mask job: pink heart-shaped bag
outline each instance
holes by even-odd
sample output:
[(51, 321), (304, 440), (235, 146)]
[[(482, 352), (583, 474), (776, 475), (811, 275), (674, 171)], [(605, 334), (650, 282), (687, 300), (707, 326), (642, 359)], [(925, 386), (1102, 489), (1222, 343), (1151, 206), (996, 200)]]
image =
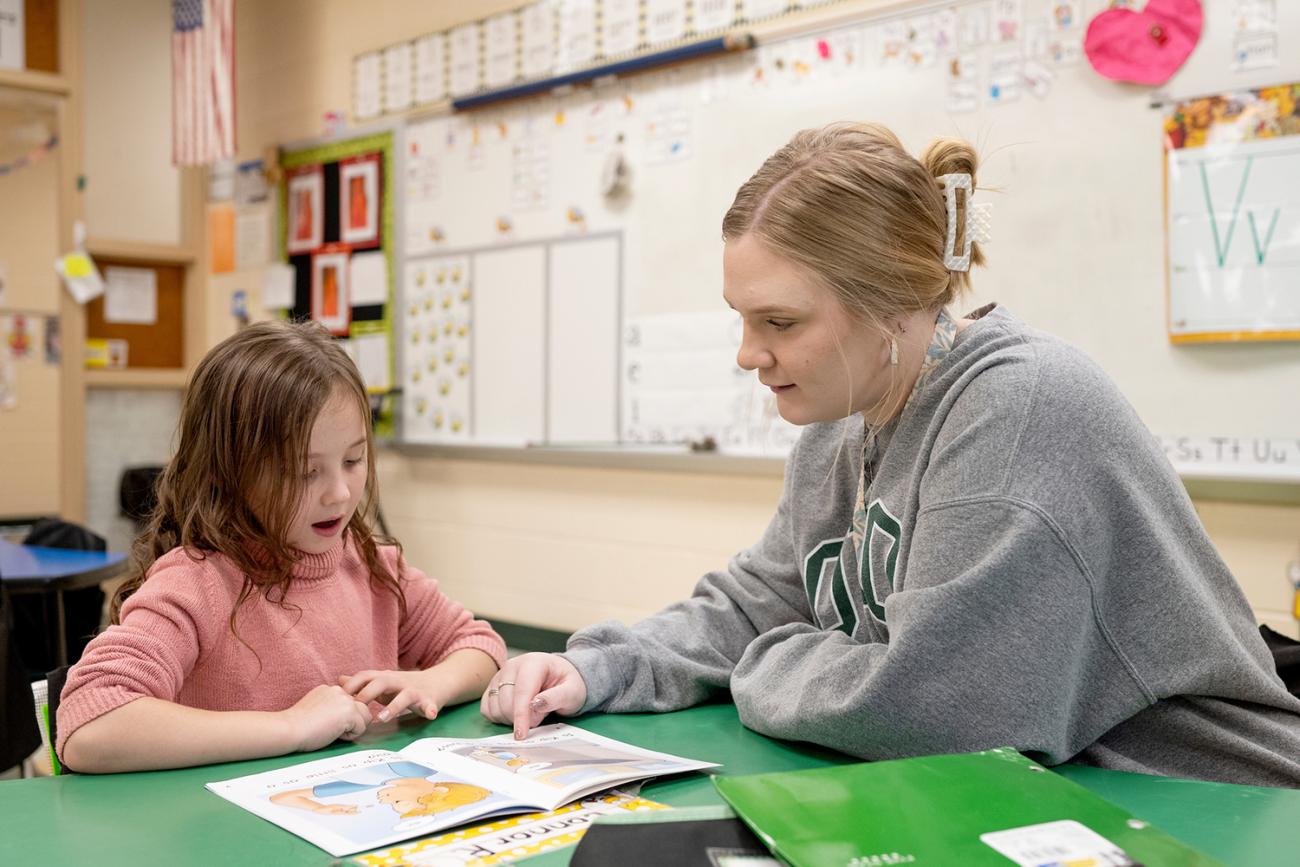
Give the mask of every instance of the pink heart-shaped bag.
[(1085, 51), (1092, 66), (1101, 75), (1114, 80), (1156, 85), (1166, 82), (1185, 61), (1195, 47), (1202, 30), (1203, 16), (1200, 0), (1150, 0), (1140, 12), (1124, 9), (1109, 9), (1098, 14), (1089, 24), (1084, 43)]

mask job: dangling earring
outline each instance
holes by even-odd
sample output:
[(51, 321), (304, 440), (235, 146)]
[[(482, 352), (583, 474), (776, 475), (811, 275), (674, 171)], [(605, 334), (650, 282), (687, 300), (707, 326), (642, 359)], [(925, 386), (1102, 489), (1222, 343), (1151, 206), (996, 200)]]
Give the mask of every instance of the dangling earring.
[(890, 362), (892, 366), (897, 366), (899, 361), (897, 340), (891, 336), (890, 349)]

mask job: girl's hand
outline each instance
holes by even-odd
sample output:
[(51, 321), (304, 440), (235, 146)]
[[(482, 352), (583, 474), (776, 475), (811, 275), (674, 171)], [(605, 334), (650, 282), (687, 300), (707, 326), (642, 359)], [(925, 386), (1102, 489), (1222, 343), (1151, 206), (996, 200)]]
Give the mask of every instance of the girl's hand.
[(513, 725), (515, 739), (522, 739), (551, 712), (570, 716), (578, 712), (586, 701), (587, 689), (581, 674), (568, 660), (557, 654), (541, 653), (527, 653), (509, 660), (492, 679), (481, 700), (480, 707), (483, 716), (494, 722)]
[(364, 732), (370, 720), (369, 710), (365, 704), (355, 700), (340, 687), (322, 684), (312, 689), (290, 708), (280, 712), (281, 718), (286, 722), (289, 734), (289, 741), (295, 751), (311, 751), (325, 746), (337, 739), (353, 740)]
[(374, 715), (373, 720), (384, 722), (394, 718), (408, 708), (429, 720), (435, 719), (442, 706), (447, 703), (441, 678), (432, 669), (422, 671), (367, 670), (338, 678), (340, 687), (363, 706), (375, 701), (386, 703), (384, 708)]

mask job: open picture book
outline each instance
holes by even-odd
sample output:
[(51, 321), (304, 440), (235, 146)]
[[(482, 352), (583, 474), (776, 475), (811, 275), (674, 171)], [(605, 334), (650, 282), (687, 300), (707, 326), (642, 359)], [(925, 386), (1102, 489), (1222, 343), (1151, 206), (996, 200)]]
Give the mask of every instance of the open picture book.
[(398, 751), (364, 750), (207, 785), (212, 792), (340, 857), (459, 825), (511, 813), (547, 811), (606, 788), (641, 779), (714, 767), (718, 765), (646, 750), (563, 724), (538, 727), (526, 741), (516, 741), (511, 734), (481, 739), (423, 738)]

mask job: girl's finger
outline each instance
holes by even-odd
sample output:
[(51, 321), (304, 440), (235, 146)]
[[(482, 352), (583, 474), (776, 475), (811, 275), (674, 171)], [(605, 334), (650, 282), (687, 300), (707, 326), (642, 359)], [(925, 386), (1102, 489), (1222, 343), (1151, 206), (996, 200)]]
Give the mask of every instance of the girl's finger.
[(339, 685), (348, 693), (353, 694), (376, 675), (380, 673), (372, 670), (367, 670), (339, 677)]
[(399, 690), (396, 688), (388, 688), (385, 683), (378, 681), (372, 681), (353, 695), (354, 699), (363, 703), (367, 703), (379, 701), (381, 696), (392, 696)]
[(385, 708), (381, 710), (377, 716), (379, 721), (385, 722), (395, 717), (414, 703), (417, 697), (414, 691), (408, 688), (400, 691)]
[(347, 740), (354, 740), (364, 734), (371, 720), (370, 710), (364, 703), (354, 701), (352, 709), (352, 722), (349, 730), (350, 734)]

